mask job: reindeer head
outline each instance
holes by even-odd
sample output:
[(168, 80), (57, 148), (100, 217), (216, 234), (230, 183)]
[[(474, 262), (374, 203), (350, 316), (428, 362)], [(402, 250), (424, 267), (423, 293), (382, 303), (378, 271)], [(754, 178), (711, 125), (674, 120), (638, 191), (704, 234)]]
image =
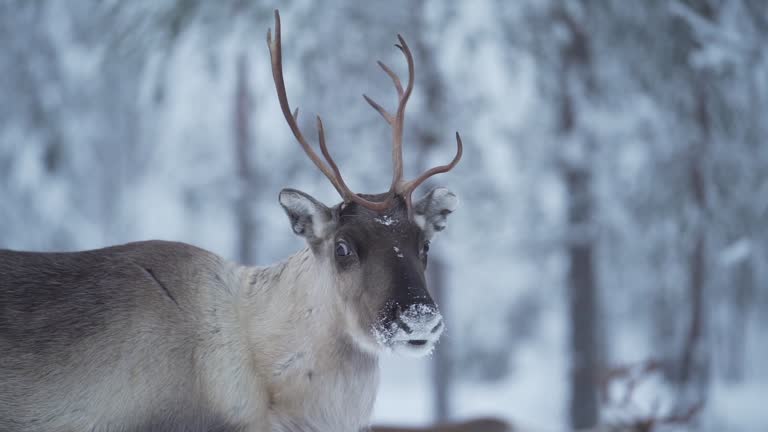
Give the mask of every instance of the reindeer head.
[(436, 188), (417, 201), (412, 200), (412, 192), (429, 177), (451, 170), (460, 160), (463, 148), (460, 136), (456, 134), (457, 152), (450, 164), (431, 168), (414, 180), (406, 181), (403, 177), (402, 143), (405, 108), (413, 88), (414, 76), (413, 58), (404, 39), (398, 35), (400, 49), (407, 59), (409, 79), (405, 90), (398, 76), (382, 62), (377, 63), (392, 80), (398, 93), (399, 103), (395, 116), (364, 94), (365, 99), (391, 125), (393, 132), (393, 180), (388, 192), (374, 195), (353, 193), (346, 185), (336, 164), (327, 150), (321, 118), (317, 117), (318, 138), (321, 152), (326, 162), (321, 160), (304, 137), (297, 125), (298, 109), (292, 113), (287, 98), (282, 72), (280, 24), (279, 14), (275, 10), (275, 38), (268, 32), (267, 37), (271, 58), (273, 76), (283, 114), (296, 139), (314, 164), (322, 171), (343, 198), (340, 204), (328, 207), (307, 194), (293, 189), (282, 189), (279, 200), (290, 220), (294, 232), (306, 239), (315, 257), (329, 266), (345, 310), (347, 331), (358, 344), (375, 353), (383, 348), (406, 354), (421, 355), (430, 352), (443, 330), (442, 318), (427, 289), (425, 275), (429, 245), (434, 235), (445, 228), (447, 215), (459, 204), (456, 195), (444, 188)]

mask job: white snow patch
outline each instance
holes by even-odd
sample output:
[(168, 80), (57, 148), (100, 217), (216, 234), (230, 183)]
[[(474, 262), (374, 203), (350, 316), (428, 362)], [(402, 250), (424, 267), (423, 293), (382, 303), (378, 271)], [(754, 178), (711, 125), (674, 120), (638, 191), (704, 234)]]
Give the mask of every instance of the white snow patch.
[(396, 254), (397, 257), (399, 258), (403, 258), (404, 256), (400, 250), (397, 246), (394, 246), (393, 249)]
[[(399, 319), (408, 326), (417, 330), (429, 323), (433, 323), (441, 320), (442, 318), (435, 308), (422, 304), (411, 305), (407, 310), (400, 314)], [(386, 319), (382, 318), (370, 329), (374, 338), (379, 345), (387, 351), (392, 348), (393, 339), (397, 337), (399, 333), (402, 335), (402, 331), (398, 325), (394, 322), (385, 323)], [(433, 338), (429, 335), (425, 335), (425, 338), (432, 340)], [(426, 354), (431, 354), (434, 344)]]
[(742, 238), (722, 250), (719, 257), (721, 264), (727, 267), (737, 264), (749, 258), (752, 253), (752, 246), (749, 239)]
[(436, 311), (434, 308), (424, 304), (416, 304), (411, 306), (399, 316), (401, 320), (410, 327), (420, 326), (423, 322), (435, 315)]
[(385, 348), (389, 348), (389, 343), (393, 336), (397, 331), (397, 327), (395, 323), (391, 323), (387, 326), (383, 325), (383, 323), (379, 323), (378, 325), (374, 325), (371, 329), (374, 338), (380, 347)]
[(381, 224), (386, 226), (390, 226), (396, 223), (397, 221), (398, 220), (386, 215), (373, 219), (377, 222)]

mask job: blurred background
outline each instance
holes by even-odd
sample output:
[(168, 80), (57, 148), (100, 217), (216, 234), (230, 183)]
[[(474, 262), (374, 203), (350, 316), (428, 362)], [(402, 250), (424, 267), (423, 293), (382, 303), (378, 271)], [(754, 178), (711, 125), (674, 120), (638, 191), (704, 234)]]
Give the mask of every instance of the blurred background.
[(115, 1), (0, 0), (0, 247), (42, 251), (87, 249), (145, 239), (184, 240), (246, 264), (269, 264), (302, 248), (276, 200), (281, 187), (297, 187), (332, 205), (340, 200), (333, 188), (298, 147), (282, 117), (273, 85), (265, 36), (277, 6), (282, 12), (285, 82), (292, 105), (301, 107), (300, 123), (308, 139), (315, 136), (313, 114), (323, 116), (329, 147), (353, 191), (384, 192), (391, 178), (390, 129), (360, 96), (364, 92), (394, 111), (396, 92), (374, 61), (379, 58), (405, 77), (405, 61), (393, 45), (401, 32), (415, 53), (416, 85), (406, 116), (405, 155), (407, 177), (451, 160), (456, 129), (465, 138), (464, 158), (454, 171), (431, 180), (458, 193), (463, 203), (432, 247), (429, 277), (449, 326), (435, 354), (426, 360), (385, 357), (374, 422), (414, 427), (487, 415), (503, 419), (522, 431), (559, 431), (651, 422), (649, 430), (768, 431), (768, 392), (768, 8), (763, 0), (687, 0), (634, 2), (619, 0), (333, 1), (157, 0)]

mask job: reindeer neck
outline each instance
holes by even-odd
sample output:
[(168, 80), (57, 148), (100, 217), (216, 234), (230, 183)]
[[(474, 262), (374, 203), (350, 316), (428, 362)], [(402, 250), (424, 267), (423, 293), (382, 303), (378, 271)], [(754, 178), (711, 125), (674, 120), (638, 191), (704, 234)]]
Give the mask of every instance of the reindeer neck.
[(332, 272), (309, 249), (305, 248), (284, 260), (271, 266), (246, 268), (243, 273), (245, 278), (238, 314), (252, 346), (263, 350), (274, 351), (276, 355), (303, 349), (312, 350), (319, 346), (329, 347), (338, 342), (344, 345), (346, 336), (343, 328), (342, 313), (340, 299), (333, 286), (334, 282)]

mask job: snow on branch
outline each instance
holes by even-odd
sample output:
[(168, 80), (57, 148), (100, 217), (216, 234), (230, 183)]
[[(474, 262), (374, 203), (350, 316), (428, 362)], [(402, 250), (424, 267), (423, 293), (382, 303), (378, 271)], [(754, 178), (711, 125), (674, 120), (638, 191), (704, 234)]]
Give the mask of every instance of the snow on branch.
[(671, 406), (664, 401), (664, 389), (657, 386), (648, 387), (647, 385), (661, 374), (662, 370), (661, 363), (653, 358), (637, 364), (618, 366), (607, 369), (600, 379), (601, 402), (612, 418), (593, 431), (632, 432), (651, 432), (666, 426), (681, 426), (688, 425), (693, 422), (704, 406), (703, 400), (680, 406)]

